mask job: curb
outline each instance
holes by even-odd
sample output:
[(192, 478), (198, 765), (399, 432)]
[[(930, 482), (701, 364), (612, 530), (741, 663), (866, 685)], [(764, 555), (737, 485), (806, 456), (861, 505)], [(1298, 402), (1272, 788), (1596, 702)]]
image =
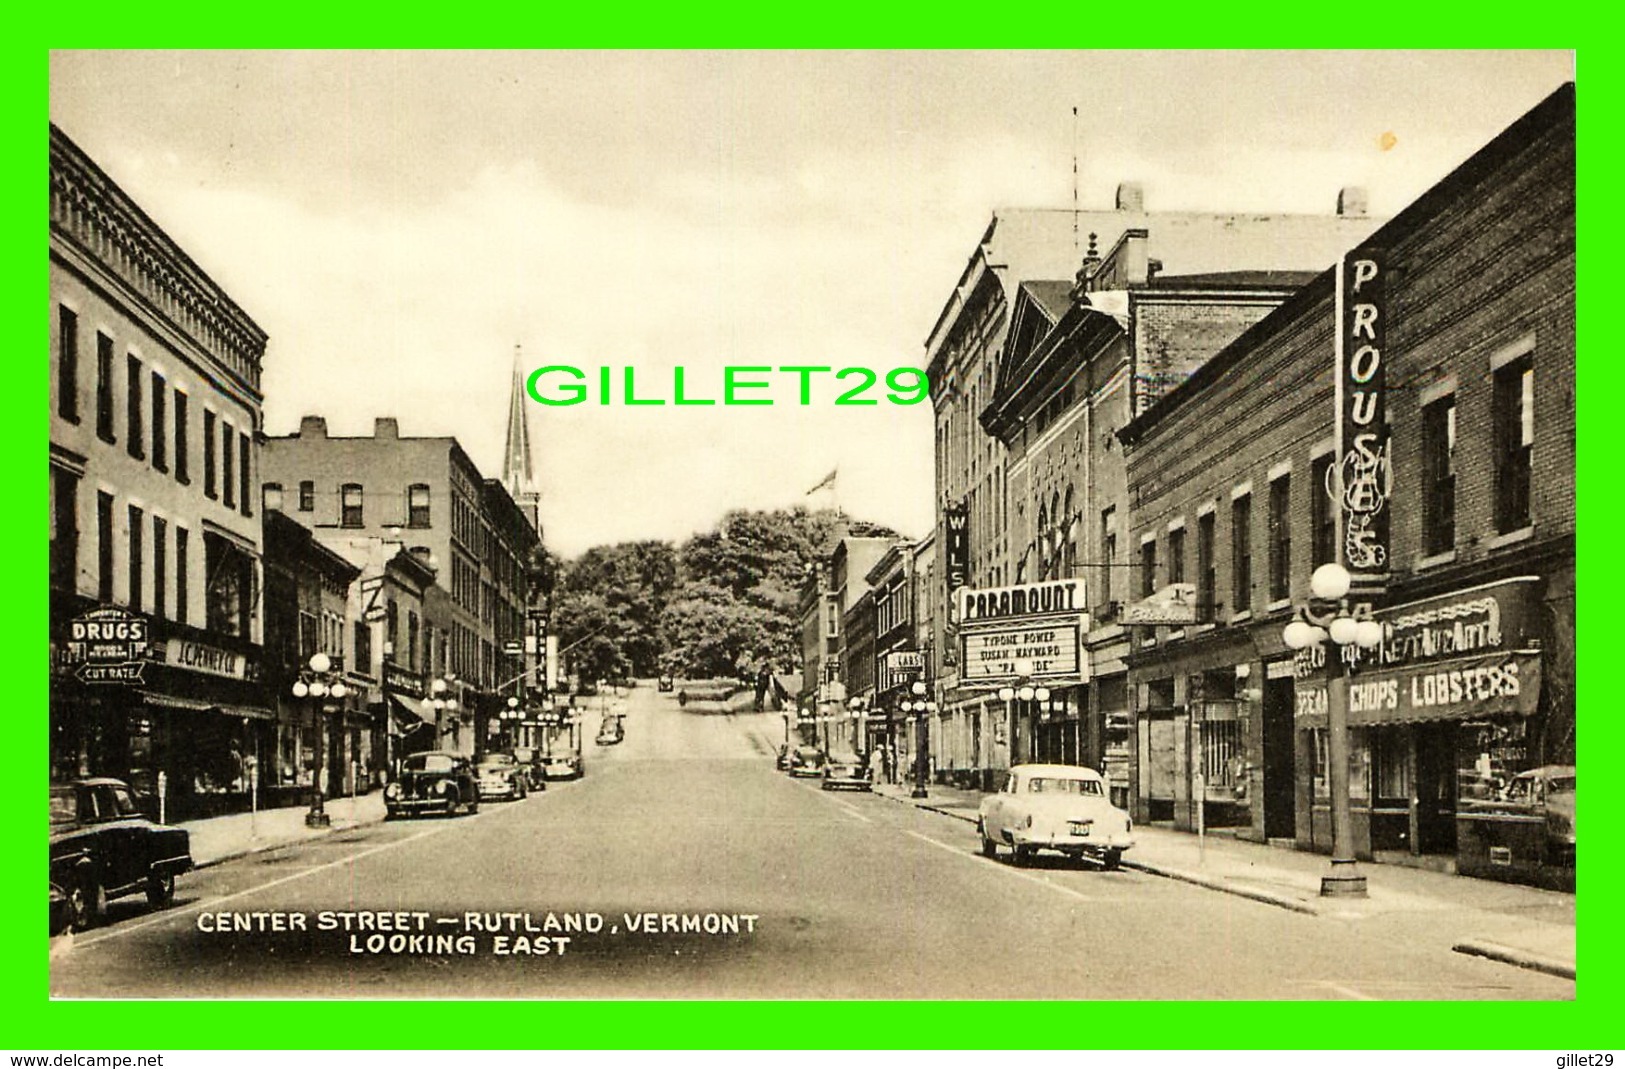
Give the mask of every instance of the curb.
[(1467, 955), (1483, 957), (1487, 959), (1571, 980), (1576, 979), (1576, 968), (1574, 963), (1540, 955), (1487, 940), (1470, 939), (1454, 945), (1451, 950)]
[(203, 861), (195, 861), (190, 871), (197, 871), (249, 856), (319, 839), (336, 833), (382, 822), (382, 816), (375, 819), (370, 818), (342, 824), (335, 824), (319, 831), (289, 839), (268, 840), (253, 846), (232, 850)]

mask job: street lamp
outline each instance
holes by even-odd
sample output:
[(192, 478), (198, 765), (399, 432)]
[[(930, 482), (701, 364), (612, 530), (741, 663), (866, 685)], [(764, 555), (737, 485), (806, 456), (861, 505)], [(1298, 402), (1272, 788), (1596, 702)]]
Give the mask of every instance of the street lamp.
[(520, 702), (518, 696), (509, 696), (506, 700), (507, 709), (502, 715), (503, 719), (507, 720), (506, 731), (506, 739), (510, 748), (518, 744), (518, 722), (521, 715), (519, 710)]
[(432, 680), (430, 705), (437, 712), (437, 741), (444, 730), (438, 722), (442, 711), (454, 713), (459, 709), (458, 699), (450, 690), (450, 686), (457, 679), (453, 673), (447, 673), (446, 675)]
[[(1023, 702), (1030, 702), (1036, 697), (1037, 690), (1031, 683), (1031, 678), (1037, 667), (1031, 659), (1021, 658), (1014, 662), (1015, 686), (1008, 685), (1000, 688), (998, 695), (1007, 705), (1010, 759), (1012, 768), (1017, 762), (1017, 719), (1014, 701), (1019, 698)], [(1046, 699), (1049, 693), (1045, 690)]]
[(859, 737), (860, 731), (859, 726), (866, 703), (864, 698), (860, 696), (852, 696), (847, 703), (852, 726), (852, 746), (854, 753), (859, 750)]
[(1350, 807), (1347, 718), (1349, 688), (1359, 650), (1375, 649), (1382, 642), (1382, 629), (1366, 609), (1352, 610), (1347, 600), (1352, 578), (1341, 564), (1327, 563), (1316, 569), (1311, 578), (1311, 597), (1329, 608), (1317, 613), (1313, 604), (1298, 607), (1299, 617), (1286, 625), (1281, 636), (1287, 647), (1295, 651), (1321, 646), (1329, 640), (1337, 649), (1327, 653), (1327, 752), (1333, 840), (1330, 867), (1320, 883), (1322, 897), (1367, 897), (1367, 884), (1354, 856)]
[(929, 777), (928, 734), (929, 716), (936, 711), (937, 705), (934, 700), (925, 699), (928, 689), (927, 684), (922, 680), (915, 680), (910, 688), (916, 699), (912, 705), (917, 714), (916, 723), (916, 755), (915, 782), (910, 796), (914, 798), (928, 798), (927, 781)]
[(323, 701), (326, 696), (340, 702), (348, 693), (348, 688), (332, 669), (332, 660), (327, 654), (318, 652), (309, 659), (308, 667), (292, 685), (291, 692), (297, 699), (312, 698), (312, 719), (315, 731), (314, 750), (315, 759), (310, 806), (304, 821), (310, 827), (329, 827), (332, 821), (325, 810), (323, 783), (325, 736), (325, 719)]

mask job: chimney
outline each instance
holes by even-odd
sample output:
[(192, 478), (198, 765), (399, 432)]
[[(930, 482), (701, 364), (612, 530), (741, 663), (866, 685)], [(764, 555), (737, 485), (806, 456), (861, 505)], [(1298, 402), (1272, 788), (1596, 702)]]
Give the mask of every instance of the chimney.
[(1144, 195), (1142, 186), (1138, 183), (1129, 182), (1119, 184), (1116, 193), (1116, 210), (1127, 212), (1144, 212)]
[(399, 440), (398, 419), (391, 417), (377, 417), (375, 421), (374, 439), (384, 441)]
[(319, 416), (308, 415), (302, 417), (298, 437), (303, 438), (320, 438), (324, 439), (328, 436), (325, 418)]
[(1340, 190), (1337, 197), (1336, 212), (1338, 216), (1363, 216), (1367, 214), (1368, 208), (1368, 201), (1367, 192), (1363, 187), (1349, 186)]

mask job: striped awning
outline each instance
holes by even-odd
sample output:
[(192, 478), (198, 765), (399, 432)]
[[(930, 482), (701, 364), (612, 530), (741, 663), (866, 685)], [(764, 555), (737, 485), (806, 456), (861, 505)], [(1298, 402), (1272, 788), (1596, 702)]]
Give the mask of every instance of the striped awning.
[(224, 715), (242, 718), (275, 720), (274, 711), (260, 707), (235, 703), (219, 702), (154, 691), (145, 691), (141, 693), (146, 704), (157, 707), (196, 712), (218, 712)]

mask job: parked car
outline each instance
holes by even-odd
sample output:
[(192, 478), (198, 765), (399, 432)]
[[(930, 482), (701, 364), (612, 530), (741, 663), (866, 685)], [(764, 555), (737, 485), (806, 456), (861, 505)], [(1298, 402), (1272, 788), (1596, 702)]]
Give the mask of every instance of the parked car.
[(803, 745), (795, 748), (790, 755), (788, 770), (792, 777), (817, 777), (822, 775), (826, 759), (824, 753), (815, 746)]
[(49, 885), (49, 935), (55, 936), (69, 930), (72, 925), (72, 916), (71, 901), (65, 891), (53, 881)]
[(825, 765), (823, 771), (821, 789), (830, 790), (845, 788), (867, 791), (872, 789), (870, 769), (856, 754), (834, 754)]
[(621, 717), (617, 715), (606, 715), (604, 718), (595, 741), (597, 745), (612, 745), (620, 743), (624, 737), (624, 728), (621, 721)]
[(1546, 829), (1546, 848), (1555, 860), (1572, 864), (1575, 856), (1575, 797), (1576, 767), (1549, 765), (1525, 771), (1514, 776), (1506, 791), (1508, 802), (1519, 807), (1527, 807), (1531, 812), (1544, 812)]
[(193, 867), (188, 831), (156, 824), (141, 814), (129, 785), (114, 778), (92, 778), (51, 786), (49, 864), (53, 903), (59, 893), (64, 904), (57, 906), (72, 927), (81, 930), (103, 921), (109, 900), (144, 892), (150, 905), (159, 909), (173, 902), (176, 876)]
[(1109, 803), (1106, 781), (1093, 769), (1064, 765), (1034, 764), (1012, 767), (1002, 791), (985, 797), (979, 806), (978, 829), (983, 855), (994, 858), (1000, 845), (1009, 846), (1014, 864), (1025, 864), (1037, 850), (1053, 850), (1072, 857), (1091, 857), (1107, 869), (1116, 869), (1124, 851), (1134, 846), (1130, 815)]
[(526, 788), (531, 791), (544, 791), (546, 778), (543, 764), (544, 759), (538, 750), (532, 747), (516, 747), (511, 753), (515, 762), (523, 774)]
[(542, 766), (546, 779), (553, 780), (576, 779), (583, 775), (583, 763), (580, 753), (572, 749), (555, 751), (542, 758)]
[(659, 676), (657, 687), (658, 692), (672, 692), (675, 687), (675, 681), (673, 676), (668, 674)]
[(526, 797), (527, 791), (526, 775), (510, 753), (492, 753), (484, 756), (476, 767), (477, 789), (480, 800), (521, 800)]
[(404, 759), (401, 776), (385, 788), (386, 820), (427, 812), (438, 812), (448, 815), (456, 813), (460, 808), (471, 814), (478, 811), (479, 791), (474, 772), (467, 758), (452, 752), (430, 751), (410, 755)]

